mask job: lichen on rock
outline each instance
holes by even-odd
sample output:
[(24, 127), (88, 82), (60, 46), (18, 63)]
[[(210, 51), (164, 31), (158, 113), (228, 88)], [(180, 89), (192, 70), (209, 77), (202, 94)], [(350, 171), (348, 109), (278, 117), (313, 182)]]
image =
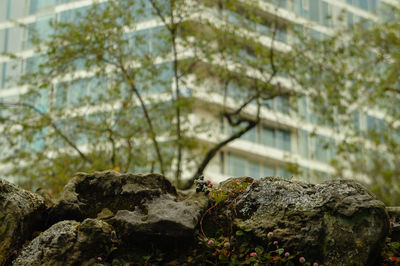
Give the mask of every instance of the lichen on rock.
[(299, 250), (304, 251), (304, 255), (322, 261), (324, 265), (349, 265), (357, 261), (356, 265), (373, 265), (379, 254), (380, 247), (388, 233), (388, 216), (384, 204), (378, 200), (363, 186), (352, 180), (337, 180), (327, 181), (317, 185), (273, 177), (266, 177), (251, 184), (245, 192), (236, 199), (235, 209), (237, 225), (244, 227), (259, 239), (265, 239), (270, 231), (273, 236), (284, 247), (294, 251)]
[(62, 221), (52, 226), (30, 242), (27, 246), (23, 248), (18, 257), (13, 261), (13, 265), (17, 266), (40, 265), (93, 265), (96, 261), (96, 257), (101, 257), (106, 258), (108, 254), (118, 243), (115, 232), (112, 226), (103, 221), (95, 219), (85, 219), (82, 223), (75, 221)]
[(0, 179), (0, 260), (0, 265), (4, 264), (15, 255), (16, 250), (20, 248), (24, 242), (31, 239), (33, 233), (37, 230), (41, 230), (42, 226), (45, 222), (46, 210), (45, 200), (41, 196), (21, 188), (2, 179)]

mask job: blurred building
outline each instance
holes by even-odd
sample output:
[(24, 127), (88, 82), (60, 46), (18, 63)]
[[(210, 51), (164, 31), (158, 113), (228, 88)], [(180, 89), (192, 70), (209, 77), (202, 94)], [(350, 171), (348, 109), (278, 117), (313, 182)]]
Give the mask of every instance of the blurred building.
[[(247, 176), (257, 177), (278, 175), (287, 178), (291, 176), (289, 164), (297, 163), (302, 171), (303, 178), (311, 182), (319, 182), (334, 172), (329, 162), (335, 155), (334, 148), (326, 149), (325, 145), (328, 141), (334, 143), (329, 127), (319, 126), (318, 134), (311, 134), (316, 124), (310, 103), (305, 99), (298, 103), (296, 107), (289, 107), (290, 98), (282, 96), (266, 102), (261, 114), (262, 122), (255, 129), (247, 133), (244, 137), (229, 144), (214, 159), (207, 169), (206, 176), (212, 176), (217, 182), (231, 176)], [(12, 61), (5, 57), (0, 57), (0, 99), (12, 99), (24, 92), (24, 87), (18, 87), (13, 79), (27, 71), (34, 71), (39, 59), (28, 40), (33, 29), (37, 31), (41, 37), (45, 38), (51, 31), (49, 20), (66, 21), (73, 21), (77, 12), (90, 8), (92, 0), (0, 0), (0, 52), (16, 53), (24, 60)], [(310, 33), (315, 37), (328, 33), (332, 27), (350, 25), (364, 20), (372, 22), (378, 19), (377, 10), (386, 4), (393, 5), (399, 4), (394, 0), (288, 0), (274, 1), (262, 0), (264, 12), (269, 12), (279, 17), (282, 22), (276, 37), (277, 43), (281, 45), (290, 45), (294, 40), (292, 32), (284, 27), (285, 21), (310, 25)], [(358, 115), (355, 120), (361, 130), (382, 125), (383, 121), (369, 115)], [(158, 29), (150, 26), (142, 30), (142, 34), (148, 35), (149, 50), (153, 41), (150, 34)], [(221, 121), (221, 134), (228, 134), (230, 129), (226, 121)], [(261, 24), (256, 27), (259, 33), (268, 32), (267, 28)], [(213, 143), (212, 139), (199, 136), (203, 141)], [(14, 22), (24, 23), (26, 27), (17, 27)], [(73, 102), (72, 93), (68, 92), (68, 101)], [(232, 16), (231, 11), (219, 15), (226, 16)], [(199, 116), (208, 116), (199, 109)], [(144, 20), (153, 18), (144, 16)], [(300, 123), (299, 116), (304, 118)]]

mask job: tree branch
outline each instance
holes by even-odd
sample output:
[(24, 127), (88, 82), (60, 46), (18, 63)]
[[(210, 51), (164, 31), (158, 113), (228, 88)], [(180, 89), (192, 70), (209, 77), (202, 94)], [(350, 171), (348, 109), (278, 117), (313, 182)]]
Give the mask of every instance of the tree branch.
[(27, 103), (6, 103), (2, 102), (4, 103), (0, 103), (0, 105), (10, 106), (25, 107), (30, 109), (37, 113), (41, 116), (45, 118), (49, 123), (49, 124), (58, 135), (71, 147), (76, 151), (83, 160), (91, 164), (93, 163), (91, 159), (90, 159), (67, 137), (57, 126), (50, 116), (43, 112), (39, 110), (39, 109), (32, 105)]
[(160, 168), (161, 174), (165, 175), (163, 159), (161, 153), (158, 141), (157, 142), (156, 136), (152, 122), (146, 106), (142, 98), (140, 93), (131, 79), (129, 74), (125, 68), (122, 62), (120, 62), (119, 66), (131, 89), (135, 94), (137, 97), (139, 101), (144, 114), (145, 115), (145, 119), (148, 125), (150, 133), (150, 137), (153, 143), (154, 147), (160, 166)]
[(171, 23), (167, 25), (167, 22), (160, 9), (157, 5), (154, 0), (149, 0), (154, 9), (156, 10), (157, 14), (163, 22), (169, 31), (171, 36), (172, 47), (173, 53), (173, 65), (175, 85), (175, 99), (176, 123), (176, 134), (177, 154), (176, 167), (175, 178), (176, 186), (180, 188), (180, 181), (182, 169), (182, 156), (183, 142), (181, 126), (181, 110), (180, 101), (181, 95), (180, 88), (179, 81), (180, 83), (179, 70), (179, 66), (177, 46), (176, 40), (177, 36), (177, 24), (175, 23), (174, 10), (173, 0), (169, 0), (170, 6), (170, 17)]

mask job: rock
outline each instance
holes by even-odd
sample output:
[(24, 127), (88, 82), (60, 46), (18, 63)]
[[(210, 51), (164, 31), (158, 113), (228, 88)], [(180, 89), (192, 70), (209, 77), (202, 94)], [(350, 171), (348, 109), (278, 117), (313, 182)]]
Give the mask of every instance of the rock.
[(374, 265), (389, 229), (389, 220), (384, 204), (378, 200), (366, 189), (355, 181), (347, 180), (334, 180), (315, 185), (278, 178), (268, 177), (251, 184), (246, 191), (236, 198), (235, 211), (230, 213), (236, 218), (236, 224), (250, 232), (261, 241), (267, 239), (267, 234), (271, 231), (273, 240), (279, 241), (279, 245), (292, 252), (303, 251), (302, 256), (319, 262), (325, 265)]
[(143, 202), (159, 197), (164, 194), (177, 195), (176, 189), (171, 184), (165, 177), (155, 174), (144, 175), (123, 174), (113, 171), (105, 171), (103, 172), (96, 172), (92, 174), (79, 173), (72, 179), (68, 183), (65, 187), (59, 201), (55, 204), (50, 213), (51, 218), (50, 222), (54, 223), (63, 220), (74, 220), (81, 221), (86, 218), (95, 218), (104, 208), (108, 209), (115, 214), (118, 210), (128, 210), (132, 211), (143, 206)]
[(192, 243), (196, 241), (193, 236), (197, 225), (202, 214), (209, 205), (209, 198), (202, 193), (188, 192), (178, 192), (164, 176), (156, 174), (140, 175), (124, 174), (113, 171), (105, 171), (91, 174), (78, 173), (66, 186), (59, 200), (51, 210), (49, 216), (52, 223), (62, 220), (72, 220), (81, 221), (87, 218), (94, 218), (105, 221), (115, 229), (117, 236), (121, 243), (113, 254), (119, 259), (126, 261), (143, 261), (143, 257), (152, 256), (161, 257), (167, 260), (186, 249), (190, 249)]
[(86, 218), (97, 218), (102, 219), (113, 225), (120, 237), (128, 241), (134, 240), (139, 241), (138, 235), (146, 236), (181, 237), (192, 237), (202, 213), (208, 207), (209, 199), (202, 193), (190, 193), (185, 195), (178, 192), (164, 176), (156, 174), (141, 175), (123, 174), (113, 171), (106, 171), (90, 174), (79, 174), (67, 184), (61, 197), (54, 207), (51, 212), (52, 219), (58, 220), (71, 219), (79, 221)]
[(176, 196), (169, 194), (164, 194), (157, 198), (143, 203), (143, 208), (137, 208), (133, 211), (125, 210), (119, 210), (116, 215), (107, 221), (115, 227), (120, 229), (120, 234), (127, 238), (134, 234), (149, 235), (161, 235), (165, 237), (192, 237), (195, 229), (198, 223), (202, 213), (208, 205), (208, 200), (203, 193), (193, 193), (185, 199), (179, 200)]
[(12, 258), (25, 241), (30, 240), (34, 232), (42, 229), (42, 227), (45, 222), (46, 211), (45, 200), (40, 196), (36, 194), (20, 188), (19, 187), (4, 180), (0, 179), (0, 261), (0, 265), (4, 264)]
[(116, 235), (112, 226), (103, 221), (95, 219), (86, 219), (81, 223), (74, 221), (62, 221), (52, 226), (30, 242), (20, 253), (18, 257), (13, 261), (13, 265), (92, 265), (96, 263), (98, 257), (105, 259), (114, 248), (117, 243)]

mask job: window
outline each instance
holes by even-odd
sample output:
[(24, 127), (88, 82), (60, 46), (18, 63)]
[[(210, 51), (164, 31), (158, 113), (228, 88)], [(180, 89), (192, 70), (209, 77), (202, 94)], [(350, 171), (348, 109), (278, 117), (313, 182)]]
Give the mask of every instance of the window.
[(66, 107), (67, 107), (67, 89), (65, 84), (57, 84), (56, 89), (56, 100), (55, 98), (56, 108), (58, 109), (62, 109)]
[[(7, 14), (8, 12), (8, 19), (17, 19), (22, 17), (26, 15), (27, 11), (24, 7), (26, 6), (26, 0), (9, 0), (8, 3)], [(0, 5), (2, 8), (3, 6), (4, 5)]]
[(3, 87), (7, 87), (7, 88), (11, 87), (16, 86), (23, 69), (23, 61), (19, 60), (17, 61), (10, 61), (6, 63), (3, 64)]
[(157, 74), (152, 80), (150, 79), (151, 83), (150, 87), (150, 91), (155, 93), (158, 92), (164, 92), (170, 90), (171, 86), (172, 86), (173, 70), (172, 63), (163, 63), (165, 64), (160, 64), (155, 66)]
[(289, 103), (289, 96), (285, 96), (287, 95), (283, 96), (279, 96), (275, 98), (276, 106), (276, 110), (279, 112), (287, 114), (289, 113), (290, 106)]
[(294, 0), (294, 5), (295, 13), (299, 15), (300, 16), (307, 17), (308, 19), (309, 15), (309, 9), (310, 5), (309, 0)]
[(104, 101), (105, 95), (108, 85), (108, 77), (106, 76), (95, 77), (97, 76), (88, 79), (88, 95), (90, 96), (90, 100), (93, 102), (100, 102)]
[(309, 0), (301, 0), (302, 5), (302, 9), (306, 11), (308, 11), (310, 9), (310, 5)]
[(261, 143), (266, 146), (277, 148), (286, 151), (291, 151), (291, 132), (287, 130), (271, 128), (264, 125), (261, 131)]
[(78, 79), (80, 80), (75, 80), (70, 83), (69, 88), (69, 96), (68, 94), (69, 102), (69, 107), (79, 107), (84, 101), (87, 94), (87, 80), (83, 79)]
[(3, 7), (1, 8), (0, 9), (0, 22), (7, 21), (5, 20), (9, 19), (9, 2), (12, 2), (9, 0), (0, 0), (0, 7)]
[(170, 35), (166, 27), (162, 26), (158, 26), (160, 27), (155, 27), (151, 29), (150, 50), (152, 54), (156, 55), (168, 53), (171, 49), (172, 47), (170, 41), (169, 42)]
[[(225, 153), (227, 158), (226, 170), (227, 168), (226, 174), (230, 176), (249, 176), (255, 178), (259, 178), (267, 176), (275, 176), (276, 170), (275, 172), (275, 167), (268, 164), (248, 159), (245, 156), (235, 155), (229, 152)], [(281, 176), (287, 178), (291, 176), (287, 172)], [(224, 169), (222, 168), (220, 173), (224, 173)], [(278, 168), (278, 172), (285, 170)], [(223, 160), (223, 156), (222, 154), (221, 160)]]
[(0, 63), (0, 88), (5, 88), (5, 84), (6, 76), (5, 78), (6, 72), (6, 63)]
[(25, 46), (25, 49), (30, 48), (33, 46), (30, 42), (35, 33), (37, 34), (40, 39), (44, 39), (44, 40), (48, 39), (49, 35), (53, 33), (53, 30), (50, 25), (50, 20), (54, 18), (54, 15), (48, 15), (44, 16), (38, 17), (36, 22), (28, 25), (28, 42)]
[(288, 179), (291, 178), (292, 174), (290, 172), (283, 168), (279, 168), (278, 171), (278, 176), (284, 178)]
[(263, 171), (263, 175), (264, 177), (269, 176), (275, 176), (275, 169), (271, 166), (263, 165), (262, 167)]
[(228, 166), (227, 173), (228, 175), (237, 176), (246, 176), (246, 172), (247, 160), (238, 156), (233, 155), (229, 153), (228, 154)]
[(331, 7), (328, 3), (324, 2), (322, 4), (322, 24), (326, 26), (331, 26), (332, 24), (332, 12)]
[[(134, 2), (132, 13), (133, 13), (135, 20), (136, 21), (140, 21), (149, 18), (150, 14), (149, 10), (150, 8), (149, 4), (147, 0), (138, 0)], [(123, 2), (125, 1), (121, 1), (119, 2)]]
[(335, 149), (335, 143), (334, 139), (324, 136), (316, 134), (312, 136), (309, 132), (302, 130), (298, 130), (298, 149), (300, 155), (306, 158), (311, 158), (320, 161), (324, 162), (328, 162), (336, 156)]
[(356, 132), (360, 132), (360, 113), (358, 111), (354, 111), (356, 112), (353, 112), (353, 123), (354, 129)]
[(247, 132), (242, 136), (242, 139), (247, 140), (251, 142), (257, 142), (257, 127), (255, 127), (253, 128)]
[(306, 158), (309, 158), (310, 155), (309, 150), (309, 133), (306, 131), (300, 129), (298, 133), (298, 137), (299, 153), (300, 155)]
[(143, 56), (148, 54), (150, 50), (150, 41), (149, 43), (150, 35), (149, 37), (150, 31), (151, 30), (147, 29), (145, 30), (135, 31), (131, 33), (130, 34), (129, 40), (129, 44), (132, 49), (134, 52), (135, 56)]
[(5, 52), (7, 51), (6, 46), (7, 48), (8, 39), (7, 41), (8, 35), (8, 29), (2, 29), (4, 30), (0, 30), (0, 51)]
[(325, 137), (318, 135), (315, 138), (315, 158), (319, 161), (328, 162), (329, 156), (328, 151), (328, 147), (329, 143), (326, 137)]
[(347, 4), (348, 3), (355, 6), (369, 11), (376, 12), (377, 4), (379, 3), (378, 0), (347, 0)]
[(316, 22), (319, 22), (320, 20), (320, 0), (309, 0), (311, 1), (310, 10), (310, 19)]
[(29, 13), (32, 14), (36, 13), (46, 8), (56, 4), (56, 0), (31, 0), (30, 2)]
[(263, 105), (269, 109), (286, 114), (289, 114), (290, 110), (290, 103), (289, 96), (287, 95), (279, 95), (281, 96), (277, 96), (272, 99), (266, 100), (264, 101)]
[(260, 167), (259, 163), (250, 161), (248, 163), (248, 174), (250, 177), (254, 177), (256, 178), (260, 177)]
[(279, 129), (275, 132), (277, 132), (276, 137), (276, 147), (282, 150), (289, 151), (290, 153), (291, 149), (291, 142), (290, 131)]
[(347, 24), (349, 27), (353, 26), (354, 22), (354, 17), (353, 13), (349, 12), (347, 12)]
[(276, 37), (275, 35), (276, 40), (286, 43), (287, 43), (287, 32), (286, 28), (278, 28), (277, 32), (276, 33)]
[(275, 147), (275, 129), (273, 128), (268, 127), (264, 126), (262, 129), (261, 140), (262, 138), (262, 144), (266, 146)]
[(7, 50), (7, 52), (9, 52), (13, 53), (18, 52), (22, 50), (22, 45), (24, 34), (24, 29), (20, 27), (15, 27), (7, 29), (6, 36), (6, 42), (8, 42), (4, 45)]

